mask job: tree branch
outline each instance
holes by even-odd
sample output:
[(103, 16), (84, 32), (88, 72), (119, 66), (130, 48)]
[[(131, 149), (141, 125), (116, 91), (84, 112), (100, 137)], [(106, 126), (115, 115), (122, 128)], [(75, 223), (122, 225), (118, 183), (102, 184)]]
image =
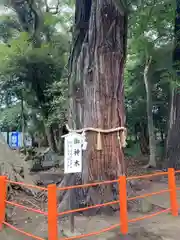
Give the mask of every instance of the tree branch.
[(148, 57), (146, 61), (146, 65), (144, 71), (144, 77), (147, 77), (148, 72), (151, 64), (152, 62), (152, 56), (151, 56), (149, 57)]
[(113, 0), (114, 3), (118, 10), (122, 16), (125, 16), (128, 10), (128, 6), (126, 0)]
[(49, 7), (47, 1), (48, 0), (44, 0), (45, 7), (45, 11), (48, 12), (49, 12)]
[(50, 7), (48, 4), (47, 0), (44, 0), (46, 10), (44, 11), (49, 12), (53, 14), (57, 14), (60, 10), (60, 0), (57, 0), (57, 3), (55, 7)]

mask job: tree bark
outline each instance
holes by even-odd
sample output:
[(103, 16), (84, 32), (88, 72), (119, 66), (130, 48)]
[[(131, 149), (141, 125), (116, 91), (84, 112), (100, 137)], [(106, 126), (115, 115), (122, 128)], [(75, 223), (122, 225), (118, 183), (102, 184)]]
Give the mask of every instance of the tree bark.
[[(79, 34), (85, 36), (81, 43), (79, 55), (74, 56), (75, 59), (70, 80), (71, 91), (70, 94), (70, 124), (76, 129), (86, 127), (97, 127), (105, 129), (111, 128), (119, 126), (124, 126), (125, 119), (124, 112), (123, 73), (126, 48), (126, 17), (120, 15), (112, 0), (95, 0), (89, 9), (86, 9), (87, 5), (84, 6), (85, 10), (84, 19), (76, 23), (77, 27), (82, 24), (83, 27)], [(117, 133), (102, 136), (103, 150), (98, 152), (96, 149), (96, 133), (88, 133), (88, 149), (85, 154), (84, 161), (87, 161), (89, 180), (86, 175), (86, 181), (91, 180), (105, 179), (113, 177), (117, 177), (120, 173), (124, 173), (123, 164), (124, 160), (122, 151), (119, 147), (117, 139)], [(89, 22), (89, 28), (87, 22), (83, 22), (87, 15), (90, 17)], [(77, 14), (79, 9), (75, 9)]]
[(167, 167), (180, 168), (180, 143), (179, 139), (180, 133), (180, 95), (179, 91), (180, 89), (173, 90), (173, 95), (171, 103), (171, 112), (168, 135), (167, 146)]
[(168, 149), (170, 138), (170, 134), (172, 127), (175, 122), (175, 115), (176, 111), (174, 111), (175, 107), (175, 88), (173, 88), (171, 92), (171, 96), (169, 106), (169, 117), (167, 127), (167, 132), (168, 130), (166, 141), (166, 161), (168, 157)]
[(55, 139), (53, 130), (52, 126), (47, 126), (46, 124), (45, 128), (46, 130), (46, 134), (48, 142), (49, 147), (55, 152), (59, 152), (58, 151)]
[[(178, 168), (180, 167), (180, 137), (180, 87), (174, 86), (172, 92), (171, 107), (169, 124), (169, 128), (167, 142), (167, 167), (171, 167)], [(175, 45), (173, 55), (173, 67), (175, 71), (175, 82), (179, 82), (180, 76), (179, 68), (180, 56), (180, 26), (180, 1), (176, 0), (176, 7), (175, 22), (175, 26), (174, 30), (175, 34)]]
[(140, 124), (139, 135), (140, 149), (142, 154), (144, 155), (148, 155), (149, 153), (149, 137), (147, 128), (147, 124), (146, 124), (142, 122)]
[(149, 77), (149, 71), (151, 63), (151, 59), (150, 57), (146, 64), (144, 71), (144, 80), (146, 92), (147, 100), (147, 110), (148, 126), (149, 138), (149, 142), (150, 158), (148, 166), (155, 167), (156, 167), (156, 147), (154, 130), (153, 115), (153, 110), (151, 87), (151, 85)]
[[(123, 71), (126, 54), (127, 16), (120, 13), (112, 0), (100, 0), (88, 1), (84, 1), (76, 0), (76, 13), (74, 39), (74, 43), (70, 61), (70, 79), (69, 77), (70, 91), (69, 124), (72, 128), (76, 129), (88, 127), (107, 129), (124, 126), (125, 122), (124, 103)], [(87, 132), (88, 143), (88, 147), (83, 156), (83, 174), (76, 177), (81, 180), (81, 184), (91, 181), (114, 179), (120, 175), (125, 173), (124, 154), (118, 140), (117, 133), (101, 134), (102, 144), (102, 150), (97, 150), (96, 141), (97, 143), (97, 133)], [(106, 187), (89, 189), (81, 194), (88, 196), (89, 201), (96, 203), (100, 202), (104, 199), (112, 199), (112, 187)], [(100, 194), (97, 196), (97, 189)]]

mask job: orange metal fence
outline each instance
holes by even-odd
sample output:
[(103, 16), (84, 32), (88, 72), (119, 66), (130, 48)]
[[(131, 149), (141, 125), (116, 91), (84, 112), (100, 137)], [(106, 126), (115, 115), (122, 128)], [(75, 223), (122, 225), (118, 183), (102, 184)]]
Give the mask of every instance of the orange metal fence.
[[(81, 211), (85, 211), (89, 209), (111, 205), (119, 203), (120, 207), (120, 219), (119, 223), (103, 229), (99, 231), (72, 237), (68, 238), (61, 238), (61, 240), (75, 239), (79, 239), (96, 235), (112, 230), (116, 228), (120, 228), (120, 232), (125, 235), (128, 233), (128, 223), (131, 223), (153, 217), (162, 213), (169, 212), (174, 216), (178, 216), (177, 190), (180, 190), (176, 185), (175, 173), (180, 173), (180, 170), (176, 171), (171, 167), (167, 172), (162, 172), (151, 174), (131, 177), (121, 176), (117, 180), (100, 182), (89, 184), (70, 186), (61, 188), (57, 188), (55, 184), (50, 185), (46, 188), (30, 185), (18, 182), (9, 181), (5, 176), (0, 176), (0, 210), (0, 231), (2, 230), (4, 225), (26, 236), (28, 236), (38, 240), (45, 240), (42, 238), (34, 235), (17, 228), (10, 224), (5, 221), (5, 217), (6, 205), (15, 206), (25, 210), (34, 212), (46, 216), (48, 221), (48, 240), (58, 240), (58, 216), (64, 215)], [(57, 191), (68, 190), (76, 188), (85, 188), (105, 184), (111, 184), (116, 182), (119, 186), (119, 200), (91, 206), (67, 211), (58, 213), (57, 206)], [(7, 185), (10, 184), (22, 185), (28, 188), (35, 188), (43, 191), (47, 191), (48, 199), (48, 211), (46, 212), (36, 209), (31, 208), (12, 202), (6, 200), (7, 192)], [(154, 195), (166, 193), (169, 192), (170, 198), (170, 207), (164, 210), (138, 218), (132, 219), (128, 219), (127, 203), (128, 201), (143, 198)], [(154, 192), (141, 195), (129, 198), (127, 196), (127, 189), (126, 187), (127, 181), (132, 180), (160, 176), (167, 175), (168, 177), (168, 189), (164, 189), (158, 192)]]

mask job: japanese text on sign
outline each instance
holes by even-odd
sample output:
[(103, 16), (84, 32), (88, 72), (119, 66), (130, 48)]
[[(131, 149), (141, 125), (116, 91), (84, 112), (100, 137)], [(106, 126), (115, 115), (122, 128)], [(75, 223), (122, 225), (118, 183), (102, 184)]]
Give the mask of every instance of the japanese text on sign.
[(82, 137), (80, 134), (74, 133), (72, 133), (65, 136), (65, 143), (64, 168), (64, 172), (67, 173), (75, 173), (82, 172)]

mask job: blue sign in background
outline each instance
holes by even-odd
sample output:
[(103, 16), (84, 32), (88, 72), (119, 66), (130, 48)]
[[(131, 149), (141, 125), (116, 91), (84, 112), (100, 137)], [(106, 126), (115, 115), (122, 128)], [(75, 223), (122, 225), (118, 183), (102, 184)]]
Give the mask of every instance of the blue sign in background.
[(18, 148), (19, 146), (19, 132), (12, 132), (10, 138), (10, 147), (14, 148)]

